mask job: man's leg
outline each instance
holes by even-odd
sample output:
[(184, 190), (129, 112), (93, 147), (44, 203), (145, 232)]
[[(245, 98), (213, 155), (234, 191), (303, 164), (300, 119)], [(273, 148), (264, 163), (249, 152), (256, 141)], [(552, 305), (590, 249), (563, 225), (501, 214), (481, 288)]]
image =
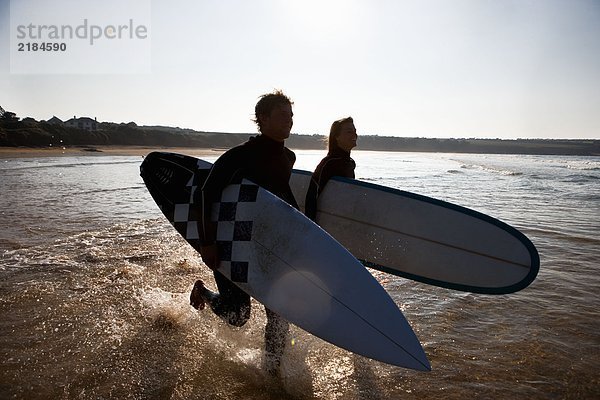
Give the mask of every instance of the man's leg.
[(213, 292), (205, 287), (202, 281), (197, 281), (190, 296), (190, 304), (195, 308), (200, 309), (204, 308), (204, 301), (209, 304), (214, 313), (230, 324), (239, 327), (243, 326), (250, 317), (251, 307), (250, 296), (244, 292), (219, 272), (214, 271), (214, 278), (219, 292)]
[(265, 369), (272, 375), (277, 375), (281, 362), (289, 329), (289, 323), (277, 314), (269, 309), (265, 307), (267, 322), (265, 329)]

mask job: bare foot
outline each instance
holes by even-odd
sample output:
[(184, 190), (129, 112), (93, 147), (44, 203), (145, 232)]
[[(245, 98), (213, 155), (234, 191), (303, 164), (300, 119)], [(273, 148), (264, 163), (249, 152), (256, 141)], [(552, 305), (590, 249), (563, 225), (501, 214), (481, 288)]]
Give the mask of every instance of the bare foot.
[(205, 300), (201, 294), (205, 291), (204, 284), (202, 280), (197, 280), (195, 283), (190, 295), (190, 305), (198, 310), (203, 310), (205, 307)]

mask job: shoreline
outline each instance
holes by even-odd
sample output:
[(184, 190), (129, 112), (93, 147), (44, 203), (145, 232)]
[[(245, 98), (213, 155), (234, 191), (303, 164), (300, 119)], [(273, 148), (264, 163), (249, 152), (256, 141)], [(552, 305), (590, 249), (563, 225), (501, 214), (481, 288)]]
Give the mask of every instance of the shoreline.
[(21, 158), (53, 157), (74, 156), (139, 156), (143, 157), (149, 153), (156, 151), (174, 152), (199, 157), (218, 155), (222, 154), (227, 149), (213, 148), (171, 147), (122, 146), (82, 146), (80, 147), (55, 147), (39, 148), (17, 147), (0, 147), (0, 159)]
[[(0, 159), (26, 158), (47, 157), (80, 156), (138, 156), (143, 157), (149, 153), (156, 151), (161, 151), (179, 153), (197, 157), (199, 158), (216, 155), (219, 156), (229, 148), (217, 147), (149, 146), (117, 145), (101, 145), (89, 146), (79, 145), (81, 146), (59, 147), (20, 147), (0, 146)], [(354, 150), (371, 151), (416, 152), (423, 153), (455, 153), (478, 154), (500, 154), (543, 155), (588, 156), (599, 157), (600, 153), (580, 154), (573, 154), (546, 152), (497, 152), (491, 151), (486, 153), (479, 151), (475, 152), (455, 151), (437, 151), (421, 149), (417, 150), (378, 150), (360, 147)], [(292, 146), (290, 149), (295, 150), (305, 150), (305, 148)], [(327, 149), (318, 149), (325, 151)]]

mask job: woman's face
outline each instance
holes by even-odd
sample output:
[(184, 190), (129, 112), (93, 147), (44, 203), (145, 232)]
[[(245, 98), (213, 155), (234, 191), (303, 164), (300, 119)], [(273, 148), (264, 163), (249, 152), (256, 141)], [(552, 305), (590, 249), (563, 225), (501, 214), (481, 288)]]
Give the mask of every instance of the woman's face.
[(352, 148), (356, 147), (357, 143), (357, 135), (355, 125), (351, 122), (347, 122), (342, 125), (340, 132), (337, 137), (337, 145), (345, 151), (350, 152)]

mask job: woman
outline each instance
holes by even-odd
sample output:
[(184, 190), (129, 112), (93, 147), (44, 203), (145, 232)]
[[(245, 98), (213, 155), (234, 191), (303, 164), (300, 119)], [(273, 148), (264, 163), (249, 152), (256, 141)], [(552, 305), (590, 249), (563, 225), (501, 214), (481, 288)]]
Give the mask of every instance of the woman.
[(355, 126), (351, 117), (347, 117), (333, 122), (330, 131), (328, 142), (328, 155), (321, 161), (312, 175), (311, 181), (307, 192), (305, 204), (305, 214), (314, 221), (316, 217), (318, 197), (331, 177), (336, 176), (351, 178), (355, 178), (354, 171), (356, 165), (354, 161), (350, 156), (351, 149), (356, 147), (357, 135)]

